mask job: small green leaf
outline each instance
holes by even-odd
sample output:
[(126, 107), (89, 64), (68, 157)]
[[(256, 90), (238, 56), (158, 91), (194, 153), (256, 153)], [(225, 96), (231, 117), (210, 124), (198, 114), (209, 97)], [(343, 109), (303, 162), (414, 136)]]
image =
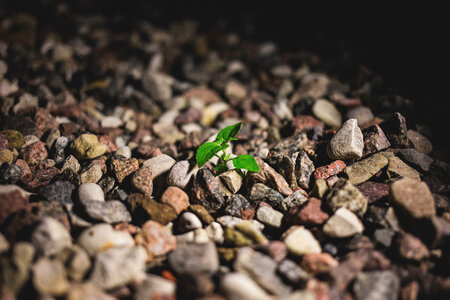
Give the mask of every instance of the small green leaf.
[(200, 167), (202, 166), (212, 158), (216, 153), (222, 149), (222, 146), (220, 145), (215, 142), (209, 142), (201, 145), (198, 149), (196, 153), (196, 158), (198, 166)]
[(241, 155), (233, 159), (232, 158), (233, 164), (234, 166), (239, 169), (246, 169), (252, 172), (257, 172), (261, 171), (254, 157), (250, 155), (244, 154), (246, 155)]
[(240, 122), (238, 123), (224, 128), (217, 134), (216, 141), (222, 139), (226, 141), (227, 142), (229, 141), (238, 134), (242, 127), (242, 122)]

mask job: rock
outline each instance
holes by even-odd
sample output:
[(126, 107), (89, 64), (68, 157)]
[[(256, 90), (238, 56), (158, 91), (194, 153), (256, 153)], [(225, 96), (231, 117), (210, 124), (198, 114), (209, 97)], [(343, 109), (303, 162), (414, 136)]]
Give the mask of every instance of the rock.
[(331, 269), (338, 266), (339, 262), (328, 253), (308, 253), (303, 256), (300, 267), (309, 273), (315, 275), (322, 274), (327, 272)]
[(73, 155), (69, 155), (64, 161), (63, 165), (61, 168), (61, 172), (62, 172), (67, 169), (68, 169), (74, 172), (74, 173), (78, 173), (78, 170), (79, 172), (81, 166), (80, 165), (78, 161)]
[(121, 156), (125, 158), (130, 159), (132, 154), (131, 151), (131, 149), (127, 146), (123, 146), (125, 147), (120, 147), (115, 153), (116, 156)]
[(199, 217), (202, 222), (203, 223), (208, 225), (214, 221), (214, 218), (210, 215), (206, 209), (206, 208), (201, 205), (197, 205), (193, 204), (195, 205), (190, 205), (188, 208), (188, 210), (194, 213)]
[(389, 199), (396, 207), (413, 219), (419, 219), (433, 216), (436, 214), (434, 202), (434, 199), (426, 183), (407, 178), (404, 178), (393, 183), (391, 187)]
[(54, 144), (54, 157), (55, 163), (59, 164), (60, 163), (64, 161), (65, 157), (66, 148), (68, 145), (70, 141), (67, 137), (63, 136), (58, 138), (57, 138)]
[(282, 203), (284, 198), (281, 194), (265, 185), (260, 183), (255, 183), (257, 184), (254, 184), (249, 193), (249, 200), (253, 202), (259, 202), (263, 201), (268, 203), (272, 206), (276, 208), (281, 210), (282, 208), (281, 202)]
[(14, 245), (10, 258), (4, 256), (0, 257), (0, 274), (2, 281), (2, 286), (6, 287), (15, 294), (17, 295), (29, 278), (30, 272), (29, 268), (35, 254), (33, 245), (29, 243), (25, 242), (19, 242)]
[(322, 201), (316, 198), (310, 197), (308, 202), (304, 205), (299, 205), (295, 207), (291, 208), (286, 217), (287, 224), (300, 225), (320, 225), (324, 223), (329, 217), (327, 213), (321, 210)]
[(18, 211), (26, 208), (28, 203), (28, 196), (26, 196), (20, 191), (23, 190), (19, 187), (15, 188), (17, 186), (11, 185), (0, 185), (0, 187), (6, 187), (0, 193), (0, 224), (2, 224), (6, 221), (9, 216)]
[(407, 178), (414, 179), (420, 181), (420, 173), (419, 173), (401, 160), (401, 159), (395, 156), (389, 158), (389, 165), (388, 163), (387, 173), (390, 178)]
[(177, 126), (178, 125), (189, 123), (194, 123), (200, 121), (202, 118), (202, 111), (196, 108), (191, 107), (185, 111), (180, 113), (175, 119), (174, 122)]
[(117, 128), (121, 126), (122, 126), (123, 123), (121, 119), (115, 116), (107, 116), (101, 119), (101, 127), (106, 128)]
[[(223, 224), (222, 220), (218, 220), (220, 219), (219, 217), (217, 221), (226, 227), (224, 234), (225, 242), (230, 245), (233, 245), (237, 247), (250, 246), (254, 244), (268, 244), (268, 240), (261, 232), (259, 227), (253, 223), (249, 221), (244, 221), (236, 222), (235, 225), (229, 224), (227, 226)], [(235, 222), (236, 221), (241, 219), (236, 218)]]
[(83, 231), (80, 235), (77, 240), (77, 244), (81, 246), (90, 256), (94, 256), (99, 252), (114, 247), (129, 247), (134, 245), (134, 240), (128, 232), (114, 230), (110, 224), (97, 224)]
[(102, 202), (93, 200), (95, 201), (88, 201), (83, 204), (86, 212), (92, 219), (100, 221), (107, 223), (131, 222), (131, 216), (126, 207), (121, 201), (115, 200), (110, 200), (106, 202)]
[(89, 282), (81, 284), (72, 284), (67, 294), (67, 300), (115, 300), (116, 298), (107, 294), (100, 288), (96, 285)]
[(66, 272), (63, 265), (60, 261), (56, 260), (51, 260), (47, 258), (41, 258), (34, 264), (32, 268), (33, 272), (33, 284), (37, 291), (42, 294), (45, 295), (61, 296), (65, 294), (69, 288), (69, 283), (66, 277)]
[(220, 180), (229, 191), (233, 194), (237, 193), (241, 187), (243, 182), (243, 178), (242, 177), (238, 172), (237, 170), (229, 170), (219, 175)]
[(104, 154), (107, 150), (107, 146), (99, 142), (97, 136), (93, 134), (83, 134), (75, 140), (71, 146), (72, 151), (73, 151), (76, 158), (81, 160), (92, 159), (96, 158)]
[(326, 181), (323, 179), (319, 179), (315, 180), (312, 191), (311, 190), (311, 195), (320, 199), (323, 199), (325, 194), (328, 190), (328, 186)]
[(229, 105), (227, 103), (223, 102), (216, 102), (208, 105), (206, 107), (203, 111), (202, 119), (201, 120), (201, 124), (205, 126), (211, 126), (219, 115), (229, 109)]
[(143, 163), (143, 166), (147, 166), (151, 167), (152, 173), (152, 175), (154, 179), (159, 176), (169, 171), (175, 163), (176, 162), (171, 156), (164, 154), (162, 154), (147, 160)]
[(148, 197), (151, 197), (153, 190), (153, 184), (152, 167), (150, 166), (143, 166), (137, 170), (133, 175), (131, 181), (134, 188)]
[(361, 192), (349, 181), (343, 178), (341, 178), (332, 188), (325, 198), (326, 203), (331, 210), (335, 212), (340, 208), (344, 207), (355, 213), (359, 216), (362, 217), (366, 211), (368, 206), (367, 200)]
[(9, 129), (8, 130), (4, 130), (0, 132), (1, 135), (5, 137), (8, 141), (9, 146), (18, 150), (21, 148), (24, 143), (24, 139), (23, 134), (15, 130)]
[(122, 286), (130, 283), (135, 279), (141, 278), (143, 276), (145, 268), (145, 263), (147, 256), (145, 249), (141, 246), (137, 246), (133, 247), (116, 247), (108, 249), (98, 253), (95, 259), (95, 263), (90, 276), (90, 281), (104, 289), (110, 289)]
[(286, 245), (289, 252), (293, 254), (293, 255), (302, 256), (309, 253), (321, 253), (321, 247), (319, 243), (311, 233), (310, 231), (306, 229), (302, 226), (293, 226), (282, 235), (284, 236), (283, 240)]
[(298, 185), (295, 170), (295, 164), (293, 160), (292, 162), (292, 159), (286, 155), (280, 154), (276, 154), (269, 156), (268, 161), (268, 162), (274, 169), (278, 170), (278, 173), (283, 176), (286, 181), (291, 189), (294, 190)]
[(400, 155), (402, 159), (414, 165), (419, 167), (424, 171), (429, 171), (432, 164), (434, 160), (428, 156), (414, 149), (408, 148), (410, 149), (404, 149), (399, 152)]
[(72, 183), (65, 181), (56, 181), (49, 185), (45, 186), (40, 189), (39, 194), (43, 196), (47, 201), (60, 203), (62, 205), (73, 204), (72, 199), (72, 194), (75, 187)]
[(176, 186), (183, 189), (187, 186), (193, 176), (198, 172), (198, 168), (196, 164), (194, 166), (186, 160), (182, 160), (174, 164), (169, 173), (167, 177), (167, 184), (170, 185)]
[(81, 282), (91, 267), (91, 263), (90, 258), (86, 251), (85, 251), (80, 247), (76, 245), (72, 245), (71, 247), (67, 247), (62, 250), (58, 254), (56, 258), (61, 261), (66, 268), (68, 277), (75, 281)]
[(315, 116), (322, 121), (327, 125), (333, 128), (338, 128), (341, 126), (342, 122), (342, 117), (340, 113), (336, 108), (333, 103), (323, 99), (317, 99), (312, 107), (312, 111)]
[(180, 234), (179, 233), (176, 237), (177, 245), (196, 243), (206, 243), (210, 241), (208, 234), (206, 230), (202, 228), (198, 228), (195, 230), (184, 233)]
[(367, 198), (369, 204), (377, 201), (389, 195), (390, 188), (390, 184), (380, 183), (371, 181), (367, 181), (362, 184), (358, 186), (358, 188), (363, 195)]
[(288, 196), (292, 194), (292, 190), (289, 185), (284, 178), (271, 167), (260, 158), (256, 156), (256, 160), (260, 168), (260, 173), (252, 173), (247, 175), (248, 179), (247, 185), (250, 186), (256, 183), (261, 183), (266, 185), (277, 191), (284, 196)]
[(43, 164), (36, 166), (36, 167), (34, 171), (29, 178), (22, 178), (22, 181), (24, 185), (28, 190), (35, 191), (37, 188), (48, 185), (51, 181), (59, 172), (57, 168)]
[(359, 274), (356, 278), (353, 288), (354, 293), (357, 300), (383, 300), (394, 300), (398, 299), (400, 287), (400, 280), (394, 272), (390, 271), (375, 271), (371, 272), (363, 272)]
[(375, 154), (371, 156), (346, 167), (344, 171), (348, 177), (351, 183), (357, 185), (362, 183), (368, 180), (376, 174), (386, 166), (388, 165), (389, 160), (384, 156), (380, 154)]
[(354, 235), (363, 232), (364, 228), (362, 223), (354, 213), (344, 207), (341, 207), (336, 211), (334, 215), (330, 217), (323, 227), (323, 232), (328, 236), (334, 238), (346, 238)]
[(145, 91), (154, 99), (162, 103), (167, 103), (171, 100), (172, 96), (172, 91), (171, 84), (172, 86), (172, 81), (169, 76), (164, 74), (158, 73), (152, 70), (148, 70), (144, 75), (142, 79), (142, 85)]
[(279, 263), (277, 271), (283, 278), (286, 281), (296, 286), (301, 285), (306, 283), (310, 277), (310, 275), (303, 270), (303, 269), (298, 266), (298, 264), (291, 260), (287, 259), (285, 259)]
[(412, 130), (408, 130), (407, 132), (407, 136), (410, 141), (413, 145), (416, 150), (424, 154), (428, 155), (432, 150), (432, 144), (429, 140), (429, 139), (424, 136), (416, 131)]
[[(0, 183), (17, 183), (20, 179), (24, 177), (24, 173), (21, 167), (16, 164), (6, 163), (0, 169)], [(0, 150), (0, 156), (2, 155)], [(2, 159), (1, 156), (0, 159)], [(5, 150), (8, 151), (10, 150)]]
[(378, 247), (384, 249), (388, 248), (391, 246), (393, 237), (395, 233), (392, 229), (388, 228), (383, 228), (379, 229), (376, 229), (373, 235), (373, 239)]
[(254, 280), (265, 289), (272, 294), (280, 296), (288, 294), (291, 290), (289, 286), (285, 285), (277, 274), (277, 264), (273, 259), (268, 256), (255, 251), (249, 247), (243, 247), (238, 250), (236, 256), (233, 266), (236, 271), (247, 275)]
[(328, 165), (317, 168), (314, 173), (315, 179), (326, 179), (333, 176), (338, 174), (343, 171), (346, 167), (346, 164), (341, 160), (336, 160)]
[(209, 239), (217, 244), (222, 244), (224, 241), (224, 232), (221, 225), (220, 224), (216, 222), (212, 222), (212, 223), (208, 225), (205, 229), (208, 235)]
[(20, 148), (20, 152), (23, 158), (30, 166), (34, 166), (47, 159), (48, 155), (48, 154), (45, 143), (41, 142), (42, 141), (38, 141), (28, 146)]
[(4, 164), (5, 163), (12, 163), (14, 159), (13, 155), (11, 151), (7, 149), (3, 149), (5, 150), (0, 150), (0, 166)]
[(223, 196), (219, 180), (207, 169), (200, 169), (196, 175), (194, 180), (193, 189), (193, 203), (202, 205), (209, 211), (207, 212), (213, 213), (220, 209), (226, 200)]
[(1, 254), (8, 251), (9, 249), (9, 243), (7, 239), (3, 236), (4, 235), (0, 233), (0, 254)]
[(94, 183), (84, 183), (79, 186), (78, 191), (78, 197), (79, 201), (83, 204), (87, 203), (91, 201), (97, 201), (104, 202), (105, 200), (104, 194), (102, 188), (98, 185)]
[(360, 107), (356, 107), (349, 110), (346, 115), (347, 119), (356, 119), (357, 121), (358, 126), (362, 126), (368, 123), (373, 120), (374, 116), (370, 108), (368, 107), (362, 106), (358, 106)]
[(133, 215), (133, 219), (139, 223), (143, 223), (149, 219), (156, 221), (164, 225), (176, 219), (178, 215), (173, 207), (167, 204), (158, 202), (151, 198), (145, 196), (141, 194), (131, 194), (127, 199), (127, 201), (131, 207), (131, 211)]
[(189, 196), (181, 189), (177, 187), (173, 186), (169, 186), (164, 192), (161, 197), (161, 202), (170, 205), (175, 210), (177, 214), (179, 214), (184, 211), (186, 211), (189, 206)]
[(176, 290), (177, 286), (174, 282), (152, 274), (147, 274), (145, 280), (141, 283), (137, 289), (134, 299), (138, 300), (159, 299), (157, 298), (170, 299), (175, 299), (176, 295)]
[(271, 227), (280, 228), (282, 224), (283, 214), (275, 210), (268, 206), (261, 206), (256, 212), (256, 216), (258, 220), (262, 223)]
[(219, 259), (215, 245), (211, 241), (206, 243), (196, 244), (185, 244), (178, 247), (168, 255), (168, 263), (177, 275), (189, 275), (201, 273), (212, 275), (218, 271), (219, 267)]
[(172, 234), (171, 230), (155, 221), (150, 220), (143, 224), (141, 231), (135, 238), (136, 243), (144, 246), (147, 251), (148, 259), (151, 260), (156, 257), (164, 255), (176, 248), (176, 238)]
[(315, 169), (315, 167), (313, 163), (306, 153), (305, 151), (301, 151), (298, 155), (296, 159), (295, 169), (295, 173), (298, 180), (298, 185), (302, 188), (308, 190), (309, 190), (310, 184), (310, 179)]
[(400, 257), (407, 260), (419, 261), (419, 262), (425, 258), (428, 258), (430, 254), (426, 246), (422, 243), (420, 239), (408, 233), (404, 233), (399, 236), (396, 240), (396, 248)]
[(292, 207), (299, 206), (307, 202), (308, 201), (308, 197), (307, 193), (303, 190), (301, 189), (297, 189), (299, 190), (294, 191), (291, 195), (283, 199), (281, 203), (281, 210), (283, 213), (287, 213)]
[(137, 159), (135, 158), (125, 159), (127, 158), (120, 158), (116, 159), (112, 159), (112, 168), (117, 179), (118, 183), (121, 183), (125, 178), (139, 169), (139, 164)]
[(224, 210), (224, 214), (244, 219), (244, 220), (248, 219), (252, 219), (255, 213), (254, 209), (250, 203), (244, 196), (240, 194), (237, 194), (230, 197), (225, 205)]
[(100, 180), (103, 175), (103, 173), (101, 165), (97, 163), (91, 163), (80, 175), (80, 179), (82, 183), (96, 183)]
[(70, 246), (72, 243), (70, 234), (62, 224), (50, 217), (46, 217), (41, 221), (33, 232), (31, 238), (31, 240), (36, 249), (36, 250), (39, 255), (48, 256), (56, 254), (64, 248)]
[(430, 218), (430, 219), (427, 225), (428, 233), (425, 239), (431, 248), (435, 248), (440, 247), (443, 249), (450, 245), (450, 223), (447, 219), (435, 216)]
[(224, 293), (226, 295), (227, 299), (234, 300), (248, 299), (249, 300), (268, 300), (273, 299), (265, 291), (250, 278), (246, 275), (241, 273), (232, 273), (231, 272), (223, 276), (220, 282), (220, 288)]
[(387, 120), (379, 124), (380, 128), (382, 129), (392, 146), (397, 147), (401, 147), (405, 148), (409, 146), (410, 143), (407, 134), (407, 130), (406, 121), (403, 115), (397, 112), (396, 112)]
[(184, 212), (180, 217), (178, 221), (179, 223), (179, 229), (181, 233), (182, 233), (194, 230), (200, 228), (202, 228), (202, 223), (198, 217), (194, 214), (190, 212)]
[(341, 128), (340, 128), (332, 138), (327, 148), (327, 153), (331, 159), (343, 159), (341, 160), (350, 159), (361, 158), (363, 154), (364, 144), (363, 135), (357, 123), (357, 119), (350, 119), (345, 121)]

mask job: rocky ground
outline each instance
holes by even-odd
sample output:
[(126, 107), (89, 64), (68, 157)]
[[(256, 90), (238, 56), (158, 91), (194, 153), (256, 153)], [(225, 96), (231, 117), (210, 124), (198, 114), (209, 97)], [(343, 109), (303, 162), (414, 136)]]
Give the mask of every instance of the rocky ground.
[[(344, 79), (333, 71), (333, 63), (305, 50), (285, 51), (274, 43), (246, 40), (234, 31), (204, 32), (191, 20), (160, 27), (145, 20), (110, 19), (92, 14), (69, 15), (62, 5), (55, 12), (69, 30), (45, 26), (28, 13), (2, 17), (0, 24), (0, 299), (293, 299), (448, 299), (450, 292), (450, 167), (441, 150), (434, 147), (432, 134), (411, 101), (397, 94), (366, 66)], [(244, 126), (228, 153), (254, 155), (261, 169), (260, 173), (230, 171), (215, 175), (215, 159), (199, 169), (195, 161), (195, 151), (204, 141), (213, 140), (219, 129), (242, 121)]]

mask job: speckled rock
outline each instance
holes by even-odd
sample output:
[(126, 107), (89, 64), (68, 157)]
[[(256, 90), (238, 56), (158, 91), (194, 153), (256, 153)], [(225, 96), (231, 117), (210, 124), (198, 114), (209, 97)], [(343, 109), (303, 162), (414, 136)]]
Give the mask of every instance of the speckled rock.
[(356, 215), (349, 210), (344, 207), (341, 207), (336, 211), (334, 215), (330, 217), (323, 227), (323, 232), (328, 236), (335, 238), (346, 238), (354, 235), (363, 232), (364, 228), (361, 222)]
[(121, 201), (117, 200), (110, 200), (106, 202), (96, 201), (89, 201), (84, 203), (84, 207), (86, 212), (88, 216), (95, 220), (103, 222), (110, 223), (131, 222), (131, 216), (126, 207)]
[(219, 180), (207, 169), (200, 169), (196, 175), (194, 181), (193, 188), (192, 192), (193, 196), (192, 202), (195, 204), (200, 204), (204, 206), (208, 211), (208, 212), (213, 213), (220, 209), (226, 200), (223, 196)]
[(260, 183), (255, 183), (257, 184), (254, 184), (249, 193), (249, 200), (253, 202), (259, 202), (263, 201), (268, 203), (272, 206), (278, 209), (282, 210), (282, 203), (284, 199), (284, 198), (281, 194), (265, 185)]
[(72, 183), (65, 181), (57, 181), (49, 185), (42, 187), (39, 192), (47, 201), (53, 202), (57, 202), (63, 205), (68, 204), (72, 204), (72, 194), (75, 188), (75, 187)]
[(327, 148), (327, 152), (330, 158), (335, 159), (350, 159), (361, 158), (363, 154), (364, 144), (363, 135), (359, 127), (356, 119), (348, 119), (336, 133), (331, 140)]
[(306, 153), (305, 151), (301, 151), (298, 155), (296, 159), (295, 169), (295, 173), (298, 180), (298, 185), (304, 189), (308, 190), (310, 187), (310, 179), (315, 169), (315, 168), (314, 164)]
[(252, 173), (247, 175), (247, 181), (248, 187), (255, 183), (260, 183), (264, 184), (277, 191), (284, 196), (289, 196), (293, 192), (289, 185), (283, 176), (278, 173), (271, 167), (260, 158), (255, 156), (255, 160), (256, 160), (260, 168), (260, 173)]
[(419, 172), (418, 172), (413, 168), (404, 162), (399, 158), (395, 156), (393, 156), (387, 159), (389, 159), (388, 169), (387, 167), (387, 173), (390, 178), (409, 178), (417, 180), (420, 180), (421, 177)]
[(25, 147), (21, 148), (20, 152), (23, 158), (30, 166), (34, 166), (45, 160), (48, 156), (48, 154), (45, 143), (41, 142), (42, 141), (38, 141)]
[(119, 158), (112, 160), (112, 164), (113, 170), (118, 182), (120, 183), (128, 176), (134, 172), (139, 169), (139, 164), (137, 159), (135, 158), (125, 159), (127, 158)]
[(89, 165), (82, 171), (80, 175), (80, 179), (82, 183), (96, 183), (100, 180), (103, 175), (103, 173), (102, 166), (98, 163), (93, 162)]
[(99, 142), (97, 136), (92, 134), (84, 134), (75, 139), (75, 140), (71, 147), (73, 151), (76, 158), (83, 160), (89, 159), (93, 159), (102, 155), (106, 152), (107, 146)]
[(289, 156), (280, 154), (274, 154), (276, 155), (272, 155), (268, 158), (268, 162), (274, 169), (278, 170), (278, 173), (283, 176), (286, 181), (291, 189), (294, 190), (298, 186), (295, 169), (295, 164)]
[(0, 166), (4, 164), (5, 163), (12, 163), (14, 159), (13, 153), (10, 150), (6, 149), (2, 149), (4, 150), (0, 150)]
[(357, 185), (362, 183), (368, 180), (376, 174), (386, 166), (388, 165), (388, 159), (384, 156), (380, 154), (375, 154), (371, 156), (346, 167), (344, 171), (348, 177), (351, 183)]
[(416, 131), (412, 130), (408, 130), (407, 133), (408, 138), (413, 145), (416, 150), (421, 152), (422, 153), (427, 155), (428, 154), (432, 151), (432, 144), (429, 139)]
[(322, 251), (321, 247), (319, 243), (311, 233), (310, 231), (306, 229), (302, 226), (293, 226), (283, 234), (283, 240), (286, 245), (289, 252), (295, 255), (300, 256), (310, 253), (319, 253)]
[(19, 150), (22, 146), (24, 143), (24, 139), (23, 134), (15, 130), (8, 129), (8, 130), (1, 131), (0, 134), (4, 136), (8, 141), (9, 146)]
[(407, 130), (406, 121), (403, 115), (397, 112), (396, 112), (387, 120), (379, 124), (380, 127), (384, 132), (391, 145), (397, 147), (408, 147), (410, 144), (407, 134)]
[(289, 196), (285, 198), (281, 201), (281, 208), (280, 206), (282, 212), (286, 213), (293, 207), (301, 205), (307, 202), (308, 201), (308, 197), (307, 193), (303, 190), (299, 188), (295, 191)]
[(328, 165), (320, 167), (315, 170), (314, 175), (315, 179), (326, 179), (333, 176), (338, 174), (344, 170), (346, 166), (346, 164), (341, 160), (336, 160)]
[(343, 178), (341, 178), (333, 187), (327, 195), (325, 199), (327, 206), (333, 211), (337, 211), (339, 208), (344, 207), (355, 213), (359, 216), (363, 216), (367, 209), (367, 200), (355, 186), (349, 181)]
[(196, 164), (194, 165), (190, 163), (190, 162), (186, 160), (182, 160), (175, 163), (171, 169), (167, 177), (167, 184), (170, 185), (176, 186), (183, 189), (188, 185), (194, 175), (198, 172), (198, 168)]
[(364, 146), (363, 155), (366, 156), (373, 153), (383, 150), (387, 148), (391, 145), (384, 133), (382, 129), (376, 124), (373, 125), (366, 128), (362, 131), (364, 139)]
[(317, 118), (321, 120), (327, 125), (333, 128), (338, 128), (341, 126), (342, 122), (342, 117), (340, 113), (336, 108), (333, 103), (323, 99), (320, 99), (316, 100), (312, 108), (312, 112)]
[(244, 219), (252, 219), (255, 213), (255, 211), (248, 200), (242, 195), (241, 194), (237, 194), (230, 197), (225, 205), (224, 210), (225, 214), (237, 217)]
[(36, 249), (37, 253), (44, 256), (48, 256), (56, 254), (64, 248), (70, 246), (72, 243), (70, 234), (63, 225), (54, 219), (49, 217), (45, 217), (39, 224), (33, 232), (31, 238), (31, 240)]
[(181, 189), (177, 187), (173, 186), (169, 186), (164, 192), (161, 197), (161, 202), (169, 205), (173, 207), (175, 211), (179, 214), (184, 211), (189, 207), (189, 196)]
[(152, 196), (153, 188), (153, 184), (152, 167), (150, 166), (143, 166), (137, 170), (133, 175), (131, 181), (134, 188), (148, 197)]
[(64, 160), (63, 165), (61, 168), (61, 172), (62, 172), (67, 169), (69, 169), (73, 171), (74, 173), (78, 173), (81, 167), (79, 162), (78, 161), (73, 155), (70, 155)]

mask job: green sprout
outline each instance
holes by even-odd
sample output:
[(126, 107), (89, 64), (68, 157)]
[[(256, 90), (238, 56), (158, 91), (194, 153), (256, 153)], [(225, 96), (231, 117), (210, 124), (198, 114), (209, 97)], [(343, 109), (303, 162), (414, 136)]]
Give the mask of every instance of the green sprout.
[[(238, 134), (242, 127), (242, 122), (223, 128), (217, 135), (215, 141), (202, 144), (198, 149), (196, 153), (196, 158), (198, 166), (201, 167), (210, 160), (214, 156), (218, 157), (218, 162), (215, 169), (219, 174), (228, 170), (227, 163), (231, 160), (236, 169), (245, 169), (252, 172), (259, 172), (260, 169), (254, 157), (250, 155), (241, 155), (231, 159), (231, 154), (228, 154), (224, 151), (230, 146), (229, 142), (238, 140), (235, 136)], [(220, 156), (218, 153), (221, 151)]]

